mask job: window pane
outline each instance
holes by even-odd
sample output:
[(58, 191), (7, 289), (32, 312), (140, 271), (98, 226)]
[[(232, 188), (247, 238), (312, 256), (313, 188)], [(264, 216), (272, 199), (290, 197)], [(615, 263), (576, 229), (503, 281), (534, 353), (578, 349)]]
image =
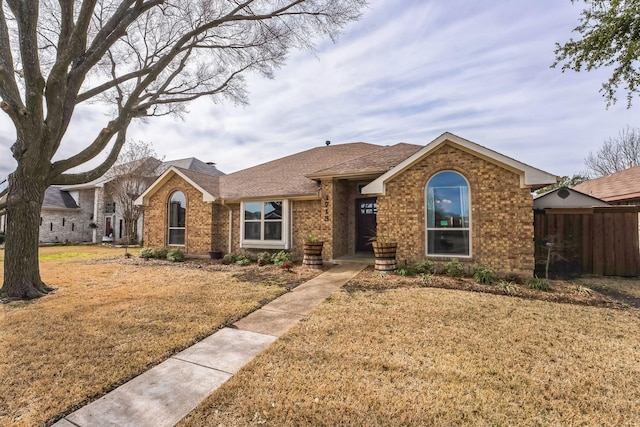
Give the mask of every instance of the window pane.
[(264, 220), (282, 220), (282, 202), (265, 202), (264, 207)]
[(169, 244), (172, 245), (184, 245), (185, 237), (185, 230), (183, 229), (170, 229), (169, 232)]
[(261, 236), (260, 235), (260, 222), (245, 222), (244, 237), (244, 239), (249, 240), (260, 240)]
[(264, 236), (264, 240), (282, 240), (282, 223), (279, 221), (275, 221), (273, 222), (265, 222), (264, 228), (265, 230)]
[(261, 206), (261, 202), (250, 202), (244, 204), (244, 220), (262, 220)]
[(463, 176), (455, 172), (446, 171), (436, 174), (429, 182), (426, 189), (427, 237), (427, 254), (458, 255), (470, 255), (469, 240), (469, 229), (470, 225), (469, 216), (469, 190), (468, 185)]
[(466, 228), (468, 223), (468, 205), (463, 198), (466, 194), (462, 187), (441, 187), (431, 188), (431, 185), (429, 190), (433, 190), (433, 201), (434, 205), (431, 213), (435, 222), (430, 227), (441, 228)]
[(467, 184), (464, 178), (458, 173), (449, 171), (444, 171), (446, 172), (441, 172), (434, 176), (429, 182), (429, 187), (466, 187)]
[(429, 230), (427, 234), (428, 253), (431, 254), (456, 255), (469, 255), (469, 230)]
[(185, 195), (181, 192), (175, 192), (172, 196), (170, 200), (169, 211), (169, 227), (185, 227), (186, 207), (186, 200)]

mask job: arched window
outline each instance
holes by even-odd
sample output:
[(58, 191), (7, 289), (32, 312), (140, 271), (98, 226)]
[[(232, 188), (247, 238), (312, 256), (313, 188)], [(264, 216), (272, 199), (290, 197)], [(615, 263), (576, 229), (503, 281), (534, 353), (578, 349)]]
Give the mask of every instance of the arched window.
[(429, 181), (426, 187), (426, 203), (427, 255), (458, 256), (470, 256), (470, 205), (469, 186), (465, 178), (457, 172), (443, 171), (433, 176)]
[(169, 245), (185, 245), (186, 203), (186, 199), (185, 194), (179, 191), (172, 194), (169, 203), (169, 221), (168, 228), (169, 232), (168, 239)]

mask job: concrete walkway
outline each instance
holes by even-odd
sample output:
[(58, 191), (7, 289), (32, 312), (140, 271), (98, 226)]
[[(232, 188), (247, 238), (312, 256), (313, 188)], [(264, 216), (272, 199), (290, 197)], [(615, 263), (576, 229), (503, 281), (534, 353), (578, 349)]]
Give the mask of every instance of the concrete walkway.
[(224, 328), (198, 343), (174, 356), (95, 401), (58, 421), (54, 427), (124, 426), (149, 427), (173, 426), (239, 370), (318, 305), (366, 267), (366, 264), (351, 263), (338, 266), (297, 287), (237, 322), (234, 328)]

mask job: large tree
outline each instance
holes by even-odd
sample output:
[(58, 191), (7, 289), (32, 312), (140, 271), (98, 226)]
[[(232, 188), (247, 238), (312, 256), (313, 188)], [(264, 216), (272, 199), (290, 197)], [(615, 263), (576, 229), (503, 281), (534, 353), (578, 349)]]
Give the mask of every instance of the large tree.
[(631, 106), (632, 97), (640, 90), (640, 73), (638, 60), (640, 56), (640, 2), (633, 0), (572, 0), (573, 3), (583, 1), (586, 5), (580, 16), (579, 25), (573, 30), (581, 36), (576, 39), (572, 38), (564, 44), (557, 44), (555, 49), (556, 59), (553, 67), (562, 64), (561, 71), (572, 70), (578, 72), (584, 70), (589, 71), (606, 66), (611, 69), (611, 76), (602, 86), (601, 91), (608, 106), (616, 102), (616, 94), (621, 86), (626, 93), (627, 107)]
[[(114, 164), (125, 140), (128, 126), (135, 119), (184, 112), (185, 103), (203, 96), (223, 97), (238, 102), (246, 102), (243, 73), (256, 72), (270, 76), (275, 68), (282, 65), (289, 48), (310, 48), (314, 39), (320, 36), (334, 37), (348, 22), (358, 18), (367, 0), (0, 0), (0, 106), (15, 126), (16, 140), (10, 149), (18, 167), (10, 174), (6, 207), (8, 224), (6, 238), (3, 285), (0, 294), (13, 299), (36, 298), (52, 290), (41, 280), (38, 262), (38, 226), (45, 189), (52, 184), (66, 185), (86, 182), (100, 177)], [(67, 158), (54, 161), (78, 104), (104, 101), (112, 106), (110, 118), (78, 152)], [(78, 173), (68, 172), (104, 152), (108, 153), (104, 161), (89, 171)]]
[(595, 151), (590, 151), (585, 160), (586, 165), (589, 177), (594, 178), (611, 174), (631, 167), (640, 165), (640, 129), (636, 129), (628, 127), (620, 131), (617, 137), (607, 139), (599, 149)]

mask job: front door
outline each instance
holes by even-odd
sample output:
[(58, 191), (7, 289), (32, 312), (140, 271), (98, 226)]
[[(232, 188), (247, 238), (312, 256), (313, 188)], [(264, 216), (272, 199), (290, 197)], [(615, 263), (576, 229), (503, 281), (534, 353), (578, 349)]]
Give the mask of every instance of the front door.
[(377, 223), (376, 217), (377, 215), (377, 199), (375, 198), (366, 198), (356, 199), (356, 252), (372, 252), (373, 249), (369, 241), (371, 237), (375, 235)]
[(112, 229), (111, 221), (111, 217), (105, 217), (105, 236), (111, 237)]

